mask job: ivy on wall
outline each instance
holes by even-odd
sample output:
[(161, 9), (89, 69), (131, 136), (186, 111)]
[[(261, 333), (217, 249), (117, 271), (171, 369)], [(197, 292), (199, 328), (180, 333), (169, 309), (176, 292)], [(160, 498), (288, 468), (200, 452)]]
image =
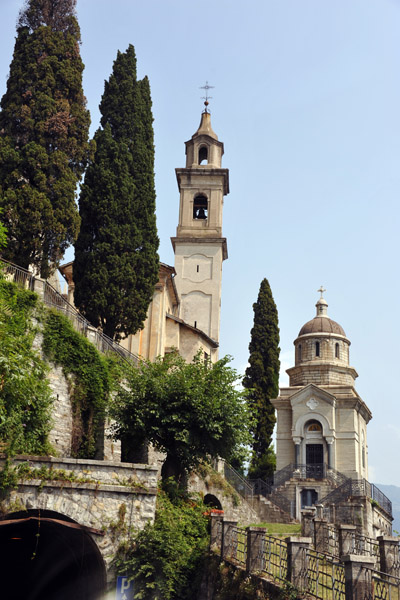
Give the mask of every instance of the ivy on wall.
[(28, 290), (21, 289), (0, 274), (0, 451), (9, 456), (17, 453), (42, 455), (51, 453), (52, 449), (47, 439), (51, 425), (51, 412), (52, 400), (51, 391), (46, 376), (49, 369), (38, 353), (32, 346), (37, 330), (32, 317), (39, 317), (41, 312), (36, 294)]
[(103, 435), (103, 427), (108, 400), (112, 389), (112, 381), (116, 374), (118, 369), (116, 362), (101, 355), (93, 345), (82, 335), (75, 331), (70, 321), (63, 315), (51, 309), (46, 315), (43, 332), (43, 352), (47, 358), (62, 366), (65, 376), (69, 379), (73, 413), (72, 452), (72, 456), (79, 458), (95, 458), (98, 448), (97, 443)]

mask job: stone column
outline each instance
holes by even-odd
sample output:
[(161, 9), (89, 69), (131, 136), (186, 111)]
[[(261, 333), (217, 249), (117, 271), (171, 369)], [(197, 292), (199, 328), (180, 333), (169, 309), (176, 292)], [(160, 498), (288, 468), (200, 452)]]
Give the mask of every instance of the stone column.
[(354, 550), (355, 534), (356, 530), (356, 526), (352, 525), (340, 524), (339, 527), (339, 556), (348, 555), (352, 554)]
[(222, 532), (221, 555), (221, 559), (227, 559), (232, 558), (233, 536), (233, 531), (236, 526), (237, 528), (237, 521), (232, 521), (224, 520), (222, 523)]
[(305, 509), (301, 510), (301, 533), (303, 537), (309, 537), (314, 539), (314, 522), (316, 511), (315, 507)]
[(261, 527), (246, 527), (247, 541), (246, 569), (248, 573), (260, 572), (263, 571), (264, 565), (264, 550), (266, 529)]
[(371, 569), (373, 569), (375, 560), (373, 557), (348, 554), (350, 555), (344, 555), (341, 560), (344, 562), (345, 570), (345, 596), (346, 600), (362, 600), (366, 598), (372, 598), (373, 596)]
[(380, 571), (387, 574), (398, 577), (400, 576), (399, 538), (387, 536), (378, 536), (380, 559)]
[(295, 445), (295, 467), (296, 467), (301, 463), (300, 458), (300, 450), (301, 438), (296, 436), (297, 437), (293, 437), (293, 441)]
[(329, 546), (328, 533), (326, 527), (327, 523), (324, 519), (316, 518), (314, 520), (314, 546), (317, 552), (328, 552)]
[(329, 469), (333, 468), (334, 456), (333, 448), (334, 438), (331, 436), (326, 436), (327, 447), (328, 461), (328, 469)]
[(222, 515), (216, 514), (211, 514), (210, 517), (211, 532), (210, 535), (210, 550), (214, 547), (221, 548), (222, 544), (222, 527), (223, 519)]
[(312, 542), (311, 538), (307, 537), (290, 537), (286, 538), (287, 548), (287, 561), (288, 565), (287, 580), (300, 591), (307, 589), (307, 574), (308, 558), (307, 551), (310, 547)]

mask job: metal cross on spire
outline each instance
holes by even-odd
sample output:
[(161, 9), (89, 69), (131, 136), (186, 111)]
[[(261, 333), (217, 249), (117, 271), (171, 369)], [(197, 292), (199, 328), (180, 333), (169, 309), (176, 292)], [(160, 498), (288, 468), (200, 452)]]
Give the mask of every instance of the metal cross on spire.
[(210, 89), (214, 89), (215, 86), (210, 86), (208, 83), (208, 81), (206, 81), (205, 85), (200, 87), (199, 89), (204, 89), (205, 91), (205, 96), (201, 97), (201, 98), (205, 100), (204, 104), (205, 106), (205, 108), (204, 112), (208, 113), (208, 108), (207, 108), (209, 104), (209, 99), (212, 99), (212, 97), (208, 95), (208, 90)]
[(321, 289), (316, 290), (321, 293), (320, 299), (323, 299), (323, 294), (326, 290), (327, 289), (323, 288), (322, 284), (320, 288)]

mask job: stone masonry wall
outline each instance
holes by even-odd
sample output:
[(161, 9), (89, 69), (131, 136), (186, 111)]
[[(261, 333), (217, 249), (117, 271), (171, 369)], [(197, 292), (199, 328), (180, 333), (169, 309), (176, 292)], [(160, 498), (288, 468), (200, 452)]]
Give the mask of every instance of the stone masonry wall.
[[(27, 463), (32, 471), (25, 479), (21, 479), (17, 489), (12, 491), (0, 506), (3, 518), (21, 510), (47, 510), (52, 511), (70, 518), (78, 524), (97, 529), (100, 533), (91, 535), (98, 547), (106, 565), (108, 582), (116, 578), (112, 568), (112, 560), (121, 541), (129, 528), (142, 529), (146, 523), (154, 521), (156, 502), (157, 485), (156, 468), (128, 463), (117, 465), (113, 462), (88, 460), (22, 457), (16, 457), (16, 464)], [(65, 480), (51, 480), (51, 470), (63, 470)], [(47, 467), (50, 472), (46, 477), (34, 470)], [(74, 478), (81, 477), (85, 482), (67, 480)], [(121, 523), (121, 506), (125, 517)]]

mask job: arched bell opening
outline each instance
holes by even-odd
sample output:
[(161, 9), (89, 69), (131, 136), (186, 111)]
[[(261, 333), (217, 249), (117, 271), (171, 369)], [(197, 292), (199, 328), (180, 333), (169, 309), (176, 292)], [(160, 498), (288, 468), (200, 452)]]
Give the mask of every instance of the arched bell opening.
[(207, 219), (208, 215), (208, 200), (206, 196), (202, 195), (198, 195), (194, 198), (193, 207), (193, 219), (198, 220), (203, 220)]
[(202, 146), (199, 148), (198, 159), (198, 164), (200, 165), (204, 164), (208, 164), (208, 147), (206, 146)]
[(0, 546), (2, 550), (2, 591), (5, 598), (13, 598), (13, 600), (39, 599), (54, 600), (98, 600), (105, 591), (106, 583), (105, 565), (99, 550), (88, 529), (76, 523), (64, 515), (52, 511), (30, 510), (6, 515), (0, 522)]

